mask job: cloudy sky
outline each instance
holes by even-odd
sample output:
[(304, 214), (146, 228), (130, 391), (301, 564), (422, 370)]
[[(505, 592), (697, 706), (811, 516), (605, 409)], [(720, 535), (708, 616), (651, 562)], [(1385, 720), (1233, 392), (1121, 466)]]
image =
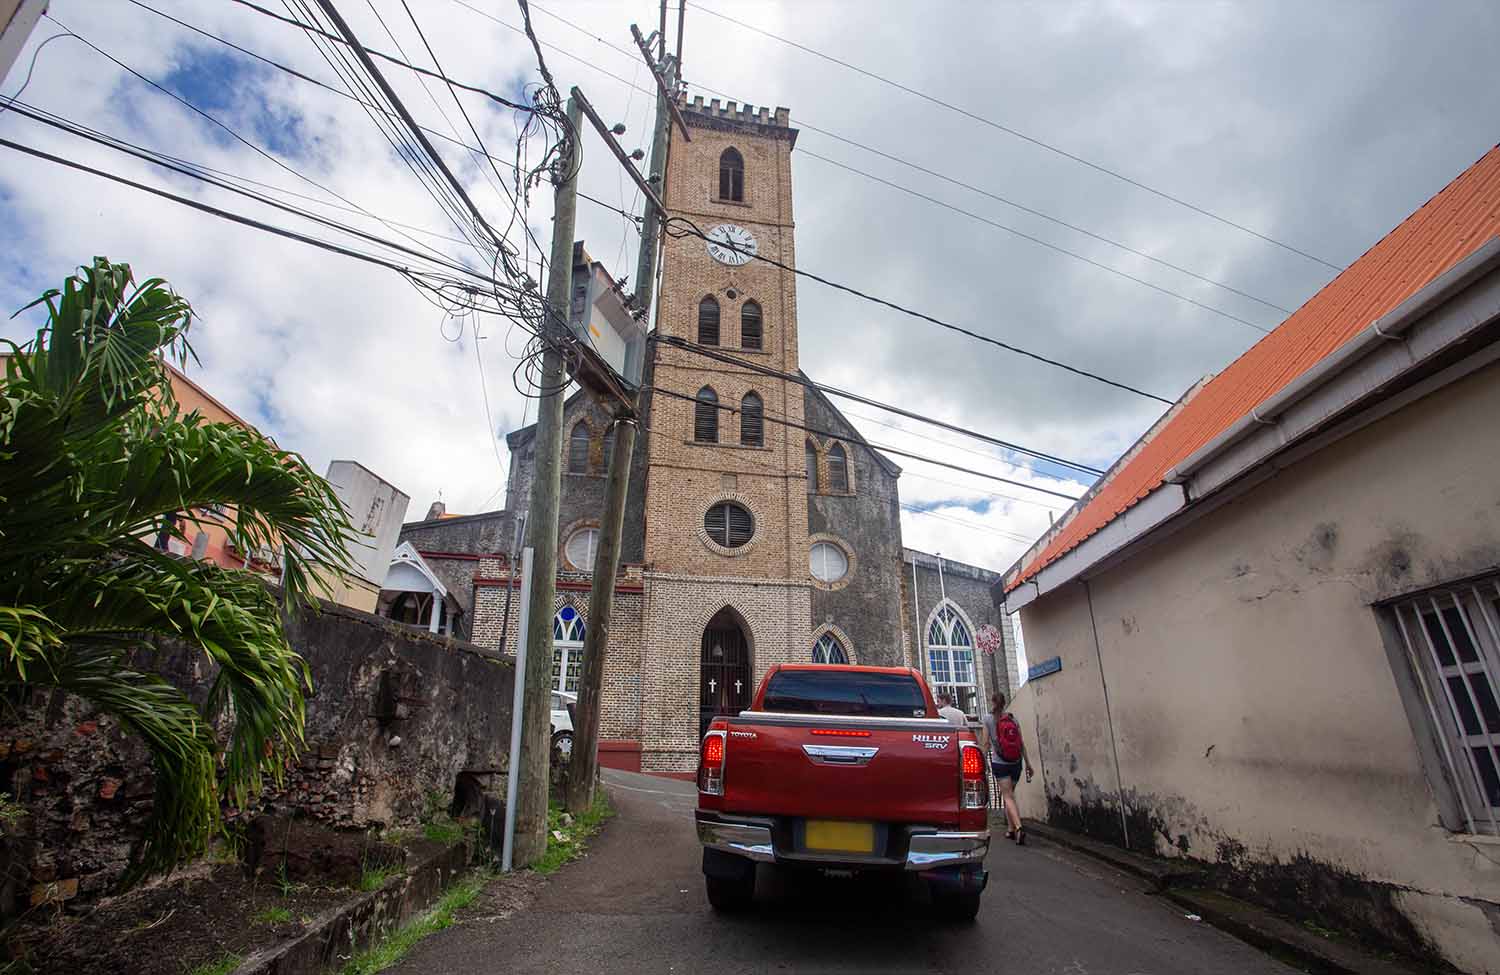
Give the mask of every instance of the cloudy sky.
[[(709, 3), (688, 5), (683, 60), (691, 92), (789, 108), (802, 131), (793, 159), (800, 266), (953, 323), (1169, 398), (1225, 365), (1296, 306), (1498, 140), (1500, 113), (1493, 71), (1500, 7), (1492, 3), (832, 3)], [(501, 319), (450, 322), (395, 274), (206, 215), (0, 147), (0, 227), (14, 257), (0, 266), (0, 304), (14, 310), (97, 253), (167, 279), (199, 309), (194, 377), (233, 409), (322, 470), (331, 458), (357, 458), (411, 495), (413, 519), (440, 493), (452, 512), (500, 506), (506, 431), (522, 423), (528, 405), (511, 380), (521, 336)], [(40, 41), (67, 28), (233, 129), (258, 152), (70, 36), (42, 49), (23, 101), (118, 137), (275, 188), (280, 199), (406, 244), (389, 223), (460, 261), (478, 260), (359, 106), (125, 1), (57, 0), (0, 89), (14, 94)], [(798, 288), (803, 369), (823, 381), (1095, 467), (1105, 467), (1157, 417), (1162, 406), (805, 281)], [(998, 569), (1007, 568), (1066, 501), (901, 458), (906, 544)], [(607, 119), (627, 123), (626, 146), (648, 143), (649, 75), (629, 53), (629, 23), (656, 24), (655, 4), (539, 0), (532, 15), (560, 88), (579, 84)], [(449, 76), (514, 98), (538, 77), (510, 0), (407, 0)], [(848, 411), (870, 440), (1068, 494), (1084, 488), (1066, 472), (857, 405)], [(8, 113), (0, 114), (0, 136), (306, 233), (337, 234)], [(143, 0), (155, 8), (338, 88), (340, 80), (303, 32), (226, 0)], [(430, 64), (401, 0), (343, 0), (339, 7), (366, 45)], [(578, 229), (592, 253), (622, 275), (632, 269), (636, 238), (618, 214), (584, 203)], [(386, 73), (421, 124), (472, 143), (446, 91), (388, 66)], [(516, 151), (516, 118), (480, 95), (463, 96), (487, 148), (504, 159)], [(511, 208), (475, 160), (448, 141), (437, 143), (480, 207), (503, 222)], [(592, 140), (582, 180), (583, 192), (631, 208), (634, 198), (613, 160)], [(528, 222), (540, 241), (550, 237), (550, 192), (535, 192)], [(35, 323), (19, 319), (0, 334), (23, 340)], [(1235, 223), (1322, 260), (1304, 256), (1228, 224)]]

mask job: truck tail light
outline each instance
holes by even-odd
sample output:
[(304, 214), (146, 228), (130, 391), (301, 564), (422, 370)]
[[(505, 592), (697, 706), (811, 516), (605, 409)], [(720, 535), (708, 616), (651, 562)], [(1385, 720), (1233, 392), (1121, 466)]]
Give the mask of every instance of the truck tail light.
[(985, 809), (988, 804), (988, 784), (985, 772), (983, 752), (974, 742), (963, 741), (959, 744), (961, 805), (963, 809)]
[(708, 795), (722, 796), (724, 789), (723, 779), (726, 756), (727, 739), (724, 730), (710, 730), (703, 739), (700, 755), (699, 784), (699, 791)]

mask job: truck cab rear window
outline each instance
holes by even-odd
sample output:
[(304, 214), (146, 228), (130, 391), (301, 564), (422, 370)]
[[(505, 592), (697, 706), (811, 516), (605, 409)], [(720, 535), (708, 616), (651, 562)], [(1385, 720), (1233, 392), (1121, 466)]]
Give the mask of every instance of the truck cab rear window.
[(927, 713), (925, 700), (918, 684), (912, 677), (899, 674), (864, 673), (856, 671), (780, 671), (773, 675), (766, 689), (762, 705), (763, 711), (841, 715), (864, 715), (878, 717), (926, 717)]

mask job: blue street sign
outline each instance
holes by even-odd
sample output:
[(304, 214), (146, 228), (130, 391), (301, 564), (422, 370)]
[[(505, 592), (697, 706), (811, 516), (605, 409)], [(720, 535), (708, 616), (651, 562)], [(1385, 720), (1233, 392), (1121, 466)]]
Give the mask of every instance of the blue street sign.
[(1028, 681), (1060, 671), (1062, 667), (1060, 657), (1052, 657), (1028, 668)]

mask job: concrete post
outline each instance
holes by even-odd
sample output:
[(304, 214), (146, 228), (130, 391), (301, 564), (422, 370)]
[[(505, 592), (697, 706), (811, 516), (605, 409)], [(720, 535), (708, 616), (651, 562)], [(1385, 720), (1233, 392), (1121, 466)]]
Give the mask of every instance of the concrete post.
[[(553, 609), (556, 589), (564, 386), (566, 381), (562, 354), (549, 344), (543, 352), (535, 443), (535, 467), (526, 527), (526, 546), (536, 553), (529, 598), (531, 610), (524, 636), (527, 646), (524, 705), (515, 832), (515, 865), (527, 867), (546, 853), (550, 746), (550, 703)], [(547, 295), (548, 317), (543, 334), (552, 337), (566, 332), (572, 276), (578, 171), (581, 165), (581, 110), (571, 98), (566, 105), (573, 139), (573, 157), (561, 160), (557, 171), (565, 178), (556, 186), (554, 222)]]

